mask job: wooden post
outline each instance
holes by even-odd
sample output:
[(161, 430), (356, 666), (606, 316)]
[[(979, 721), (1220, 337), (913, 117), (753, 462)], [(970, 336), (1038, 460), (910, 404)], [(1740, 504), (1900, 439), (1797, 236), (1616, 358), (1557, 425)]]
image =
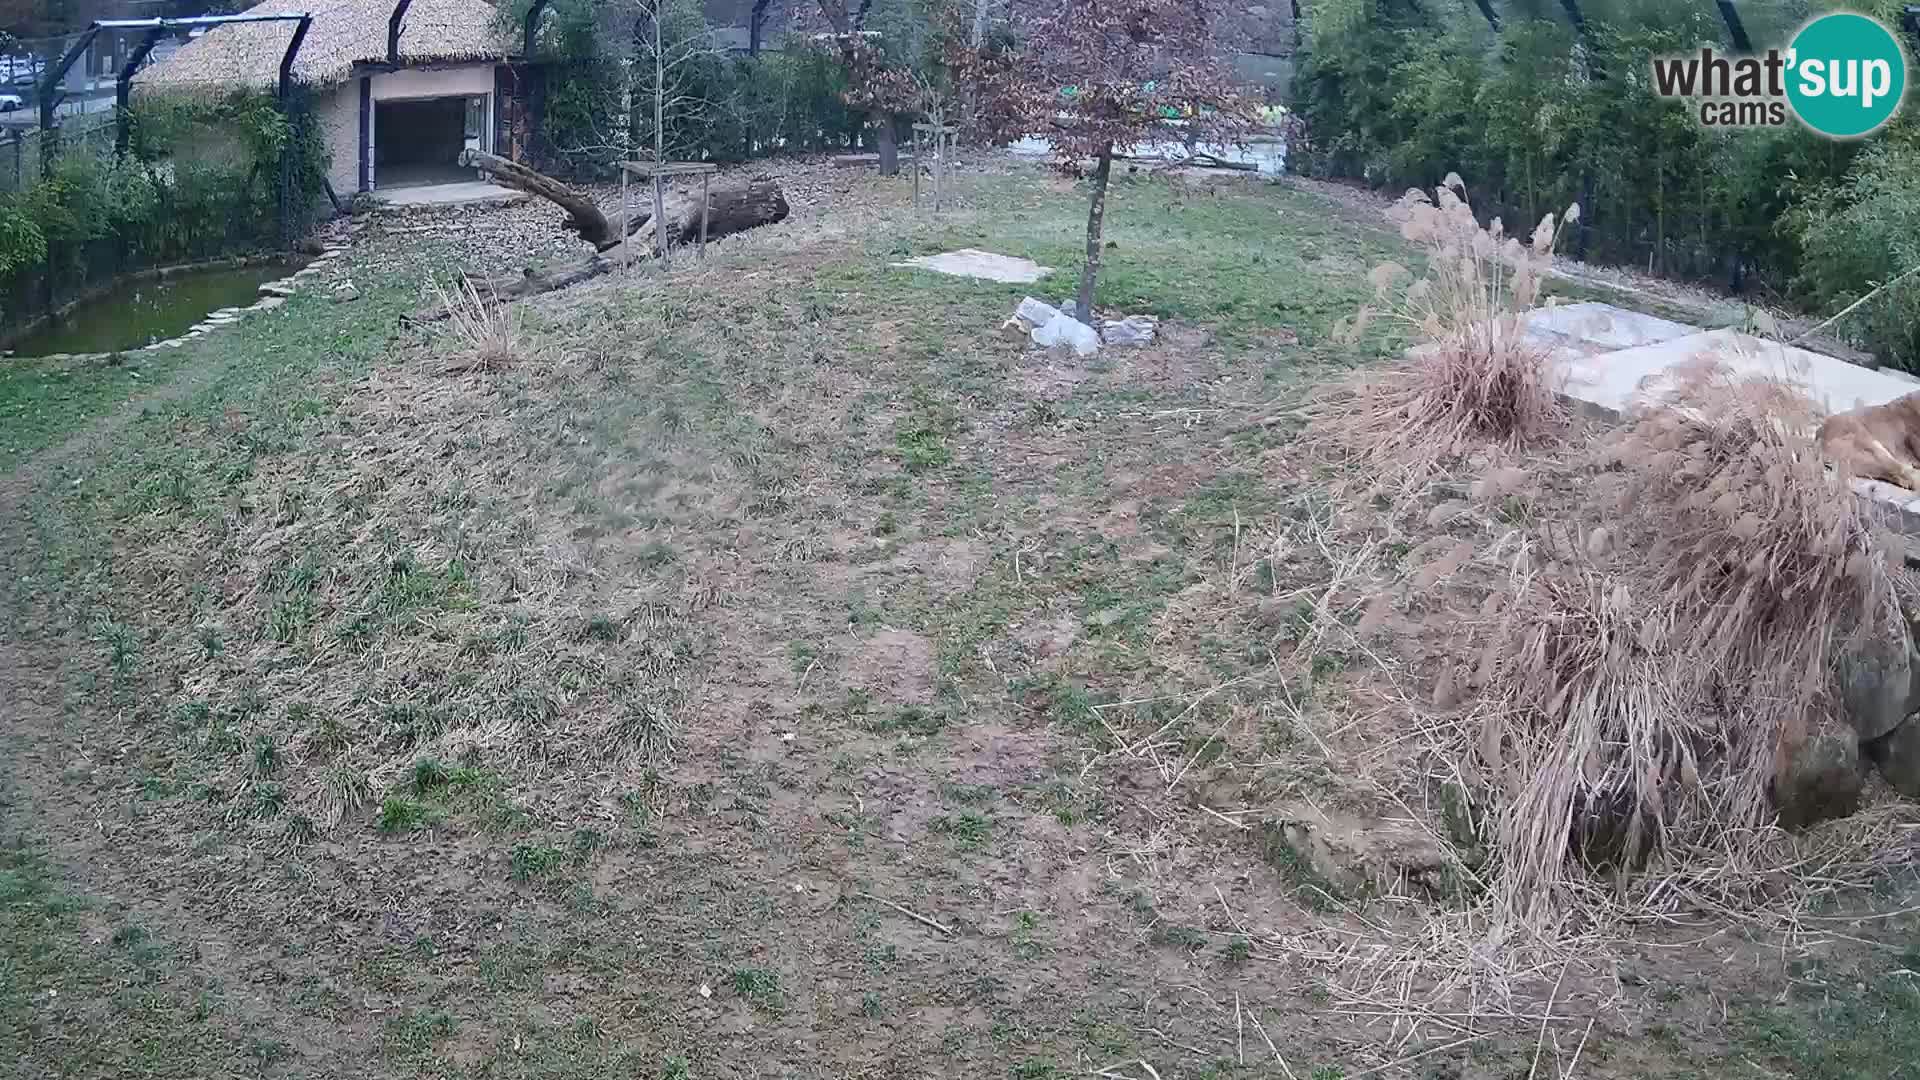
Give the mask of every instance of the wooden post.
[(698, 251), (698, 258), (703, 262), (708, 232), (710, 207), (709, 194), (709, 186), (710, 174), (703, 172), (701, 176), (701, 230)]
[(663, 272), (670, 270), (667, 238), (664, 231), (664, 196), (662, 176), (657, 172), (652, 176), (654, 207), (653, 221), (659, 258)]
[[(711, 228), (710, 181), (718, 166), (702, 162), (622, 162), (624, 205), (625, 176), (644, 177), (653, 181), (653, 220), (657, 253), (663, 272), (670, 269), (670, 239), (664, 232), (665, 201), (664, 186), (667, 177), (700, 177), (701, 209), (700, 233), (696, 257), (703, 260)], [(623, 204), (623, 216), (628, 212)]]
[(947, 165), (946, 159), (954, 144), (957, 128), (942, 123), (914, 125), (914, 175), (915, 179), (914, 204), (917, 212), (920, 205), (920, 168), (926, 161), (927, 148), (931, 146), (932, 160), (930, 168), (933, 181), (932, 202), (934, 214), (938, 214), (942, 206)]
[(623, 272), (630, 268), (631, 252), (626, 240), (629, 234), (630, 203), (629, 198), (629, 172), (624, 166), (621, 170), (621, 206), (620, 225), (622, 260), (621, 258)]

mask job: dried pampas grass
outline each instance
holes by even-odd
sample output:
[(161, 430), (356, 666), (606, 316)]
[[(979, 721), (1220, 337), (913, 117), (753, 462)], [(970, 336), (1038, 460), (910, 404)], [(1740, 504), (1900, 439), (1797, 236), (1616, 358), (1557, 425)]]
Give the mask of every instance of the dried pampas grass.
[(1818, 407), (1788, 383), (1737, 377), (1722, 365), (1701, 361), (1678, 372), (1677, 397), (1689, 404), (1647, 407), (1603, 447), (1589, 492), (1588, 517), (1607, 521), (1559, 563), (1515, 580), (1504, 617), (1487, 629), (1478, 682), (1484, 682), (1476, 744), (1457, 747), (1478, 780), (1499, 862), (1493, 891), (1503, 914), (1533, 927), (1555, 923), (1587, 884), (1587, 870), (1612, 871), (1620, 883), (1658, 854), (1669, 876), (1714, 869), (1722, 896), (1744, 887), (1724, 874), (1726, 865), (1766, 866), (1749, 848), (1776, 843), (1770, 790), (1817, 720), (1830, 713), (1830, 672), (1838, 650), (1896, 610), (1890, 545), (1844, 475), (1827, 470), (1814, 445)]
[(428, 288), (448, 316), (447, 336), (460, 346), (464, 358), (450, 366), (449, 371), (477, 368), (499, 369), (510, 366), (524, 355), (526, 344), (518, 308), (495, 297), (483, 299), (471, 279), (464, 279), (450, 291), (435, 282)]
[(1561, 228), (1579, 219), (1577, 204), (1558, 222), (1549, 214), (1526, 242), (1506, 235), (1499, 219), (1482, 228), (1456, 174), (1431, 194), (1411, 189), (1393, 209), (1404, 237), (1427, 251), (1426, 273), (1420, 277), (1395, 262), (1380, 265), (1368, 275), (1376, 296), (1343, 330), (1354, 339), (1379, 320), (1409, 329), (1419, 343), (1399, 366), (1359, 373), (1330, 387), (1313, 406), (1314, 426), (1323, 439), (1412, 486), (1444, 462), (1490, 444), (1515, 449), (1544, 442), (1564, 426), (1568, 416), (1546, 350), (1526, 335), (1523, 316), (1538, 303), (1542, 278)]

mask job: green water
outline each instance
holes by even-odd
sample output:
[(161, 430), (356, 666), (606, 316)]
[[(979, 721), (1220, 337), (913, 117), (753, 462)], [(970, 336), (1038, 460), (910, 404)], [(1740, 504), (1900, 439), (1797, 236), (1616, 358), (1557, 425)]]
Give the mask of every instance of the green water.
[(96, 299), (79, 304), (65, 317), (13, 343), (15, 356), (29, 357), (63, 353), (97, 353), (130, 350), (183, 333), (213, 311), (226, 307), (245, 307), (259, 299), (258, 285), (284, 277), (294, 268), (284, 262), (244, 267), (180, 272), (165, 277), (133, 280)]

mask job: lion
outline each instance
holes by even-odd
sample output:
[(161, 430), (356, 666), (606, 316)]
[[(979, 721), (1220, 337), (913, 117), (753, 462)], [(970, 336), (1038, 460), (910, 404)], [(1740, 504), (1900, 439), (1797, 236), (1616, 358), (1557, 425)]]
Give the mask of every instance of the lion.
[(1880, 405), (1869, 406), (1829, 416), (1821, 425), (1816, 439), (1822, 452), (1832, 462), (1848, 469), (1854, 476), (1887, 482), (1920, 494), (1920, 391)]

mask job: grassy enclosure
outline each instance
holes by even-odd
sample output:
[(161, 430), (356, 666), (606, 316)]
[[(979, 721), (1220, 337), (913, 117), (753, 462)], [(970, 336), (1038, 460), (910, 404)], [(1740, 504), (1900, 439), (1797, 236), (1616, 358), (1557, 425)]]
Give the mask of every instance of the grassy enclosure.
[(0, 415), (31, 418), (1, 446), (6, 764), (0, 802), (0, 1066), (24, 1075), (725, 1076), (1173, 1076), (1888, 1076), (1912, 1065), (1906, 807), (1882, 797), (1852, 819), (1770, 838), (1788, 867), (1760, 897), (1637, 884), (1534, 941), (1488, 950), (1496, 823), (1446, 772), (1479, 716), (1442, 694), (1454, 638), (1506, 584), (1515, 553), (1586, 510), (1529, 442), (1530, 481), (1468, 491), (1503, 457), (1451, 462), (1395, 487), (1308, 430), (1321, 385), (1384, 367), (1411, 339), (1391, 322), (1343, 333), (1387, 260), (1422, 274), (1426, 261), (1373, 206), (1305, 185), (1115, 175), (1099, 309), (1163, 317), (1156, 344), (1082, 360), (1032, 351), (1000, 329), (1024, 289), (893, 268), (902, 257), (976, 246), (1062, 268), (1033, 294), (1063, 302), (1084, 237), (1085, 192), (1064, 180), (997, 165), (963, 173), (950, 216), (914, 218), (905, 181), (858, 178), (664, 276), (639, 270), (503, 309), (450, 293), (462, 317), (420, 328), (396, 321), (487, 246), (460, 228), (363, 234), (344, 260), (363, 298), (333, 305), (318, 291), (131, 371), (22, 365), (0, 369)]

